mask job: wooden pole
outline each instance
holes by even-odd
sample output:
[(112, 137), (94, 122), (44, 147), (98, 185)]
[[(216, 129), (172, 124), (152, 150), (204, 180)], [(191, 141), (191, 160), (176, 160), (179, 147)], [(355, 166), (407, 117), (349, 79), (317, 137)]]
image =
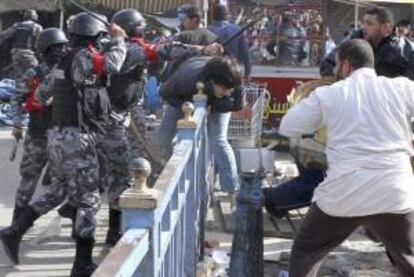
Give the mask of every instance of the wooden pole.
[(359, 13), (359, 0), (356, 0), (355, 6), (354, 21), (354, 28), (355, 30), (358, 29)]
[(59, 2), (58, 1), (59, 9), (59, 29), (64, 30), (64, 5), (63, 0), (58, 0)]

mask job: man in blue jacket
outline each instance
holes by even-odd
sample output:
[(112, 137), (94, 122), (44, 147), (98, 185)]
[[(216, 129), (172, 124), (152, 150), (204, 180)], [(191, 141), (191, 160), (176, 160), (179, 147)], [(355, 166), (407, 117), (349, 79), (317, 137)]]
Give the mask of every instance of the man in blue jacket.
[[(241, 29), (238, 25), (229, 22), (229, 18), (230, 16), (228, 8), (224, 5), (218, 5), (215, 10), (213, 18), (214, 22), (206, 28), (218, 36), (220, 41), (222, 42), (236, 33)], [(245, 32), (244, 34), (236, 38), (231, 42), (225, 46), (225, 51), (230, 57), (235, 58), (238, 62), (244, 66), (245, 76), (246, 78), (250, 76), (251, 70), (251, 62), (247, 38)]]

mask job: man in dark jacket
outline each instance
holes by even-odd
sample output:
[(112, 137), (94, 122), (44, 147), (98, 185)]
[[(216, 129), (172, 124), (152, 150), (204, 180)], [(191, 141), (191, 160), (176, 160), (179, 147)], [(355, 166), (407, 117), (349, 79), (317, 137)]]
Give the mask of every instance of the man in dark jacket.
[[(225, 5), (218, 5), (215, 10), (213, 18), (214, 20), (212, 24), (208, 26), (208, 29), (219, 37), (219, 41), (223, 42), (226, 39), (238, 32), (241, 28), (237, 25), (229, 22), (230, 15), (228, 9)], [(247, 38), (245, 33), (244, 34), (235, 39), (230, 43), (226, 46), (225, 50), (229, 56), (236, 59), (240, 64), (244, 65), (245, 77), (249, 77), (251, 72), (251, 62), (248, 44)]]
[[(205, 28), (201, 27), (201, 23), (202, 15), (199, 9), (195, 6), (191, 4), (187, 4), (180, 6), (177, 10), (177, 15), (180, 22), (180, 26), (181, 32), (177, 34), (174, 38), (174, 40), (185, 44), (205, 46), (213, 43), (218, 42), (218, 37), (212, 32)], [(183, 57), (183, 58), (172, 61), (167, 64), (161, 75), (160, 80), (163, 81), (167, 80), (179, 66), (187, 57)]]
[(218, 37), (206, 28), (200, 27), (201, 23), (202, 16), (200, 11), (197, 7), (193, 5), (188, 4), (181, 6), (177, 11), (179, 21), (180, 19), (182, 32), (177, 35), (176, 40), (186, 44), (207, 45), (218, 41)]
[(285, 15), (283, 19), (280, 37), (279, 38), (279, 60), (282, 65), (287, 66), (297, 66), (306, 58), (307, 54), (305, 49), (306, 31), (300, 25), (298, 20), (291, 15)]
[(241, 83), (243, 71), (240, 66), (232, 61), (228, 58), (213, 58), (205, 56), (197, 56), (183, 61), (174, 73), (160, 88), (160, 94), (168, 104), (158, 133), (159, 145), (171, 152), (171, 144), (176, 131), (176, 121), (184, 116), (181, 111), (181, 105), (187, 101), (192, 101), (192, 97), (196, 92), (196, 83), (201, 80), (205, 86), (204, 92), (208, 97), (208, 104), (211, 108), (208, 117), (208, 132), (210, 149), (214, 154), (215, 163), (218, 171), (222, 190), (228, 192), (232, 192), (237, 190), (239, 186), (235, 157), (231, 147), (228, 142), (227, 137), (227, 131), (232, 111), (236, 111), (241, 109), (243, 105), (243, 99)]
[[(405, 75), (409, 75), (409, 61), (412, 54), (404, 55), (404, 51), (401, 51), (398, 38), (392, 35), (393, 17), (391, 13), (388, 9), (381, 7), (376, 7), (365, 10), (363, 17), (362, 32), (355, 32), (352, 38), (363, 38), (370, 42), (374, 50), (375, 60), (375, 70), (377, 74), (389, 77), (395, 77)], [(336, 51), (331, 51), (333, 52), (323, 60), (320, 67), (320, 72), (322, 76), (333, 75), (333, 69), (335, 65), (335, 55)]]

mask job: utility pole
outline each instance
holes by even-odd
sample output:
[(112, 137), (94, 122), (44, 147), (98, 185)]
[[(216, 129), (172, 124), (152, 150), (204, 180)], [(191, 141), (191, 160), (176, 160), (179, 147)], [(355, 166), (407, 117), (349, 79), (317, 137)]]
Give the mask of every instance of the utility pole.
[(64, 28), (64, 5), (63, 0), (57, 0), (58, 3), (57, 3), (59, 7), (59, 27), (62, 31)]

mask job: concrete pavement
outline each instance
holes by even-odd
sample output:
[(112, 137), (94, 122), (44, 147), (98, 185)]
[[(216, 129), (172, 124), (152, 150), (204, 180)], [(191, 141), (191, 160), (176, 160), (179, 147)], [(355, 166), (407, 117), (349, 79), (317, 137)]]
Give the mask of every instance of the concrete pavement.
[[(0, 276), (9, 277), (33, 277), (40, 276), (44, 277), (61, 276), (69, 276), (70, 271), (75, 253), (75, 246), (74, 241), (70, 238), (71, 226), (70, 221), (66, 219), (60, 219), (55, 210), (49, 213), (38, 220), (33, 228), (29, 230), (21, 245), (20, 252), (20, 265), (15, 266), (8, 260), (3, 251), (3, 247), (0, 245)], [(0, 187), (0, 228), (3, 228), (10, 224), (13, 210), (15, 193), (20, 179), (18, 172), (18, 168), (21, 157), (22, 148), (20, 143), (16, 159), (12, 164), (8, 159), (12, 144), (11, 133), (11, 129), (0, 128), (0, 174), (1, 178)], [(107, 205), (103, 204), (101, 211), (99, 213), (99, 224), (96, 235), (97, 244), (94, 250), (94, 258), (95, 262), (99, 262), (106, 254), (108, 249), (103, 243), (106, 234), (107, 222)]]
[[(20, 265), (13, 266), (3, 252), (2, 246), (0, 244), (0, 277), (38, 277), (69, 276), (75, 253), (75, 244), (70, 237), (71, 227), (70, 221), (66, 219), (60, 219), (55, 211), (52, 211), (38, 220), (35, 225), (25, 236), (20, 248)], [(395, 277), (395, 273), (388, 261), (383, 248), (379, 245), (371, 242), (357, 233), (331, 254), (324, 265), (322, 276), (350, 276)], [(10, 129), (0, 128), (0, 174), (2, 182), (0, 184), (0, 229), (10, 224), (13, 209), (15, 192), (19, 181), (18, 167), (21, 156), (21, 146), (14, 163), (9, 163), (8, 158), (12, 142)], [(274, 237), (276, 230), (268, 223), (264, 226), (265, 234), (272, 236), (264, 239), (264, 258), (268, 261), (265, 266), (266, 276), (273, 277), (281, 269), (286, 269), (287, 265), (286, 259), (289, 255), (292, 240)], [(103, 243), (106, 236), (108, 207), (104, 203), (98, 215), (98, 226), (96, 234), (96, 245), (94, 249), (94, 262), (99, 263), (109, 250)], [(222, 231), (214, 217), (210, 215), (208, 219), (206, 239), (210, 241), (217, 241), (220, 245), (216, 248), (230, 253), (232, 239), (232, 235)], [(229, 211), (227, 211), (227, 220), (232, 218)], [(224, 210), (230, 210), (229, 204)], [(228, 224), (232, 225), (230, 219)], [(287, 225), (282, 223), (282, 227)]]

